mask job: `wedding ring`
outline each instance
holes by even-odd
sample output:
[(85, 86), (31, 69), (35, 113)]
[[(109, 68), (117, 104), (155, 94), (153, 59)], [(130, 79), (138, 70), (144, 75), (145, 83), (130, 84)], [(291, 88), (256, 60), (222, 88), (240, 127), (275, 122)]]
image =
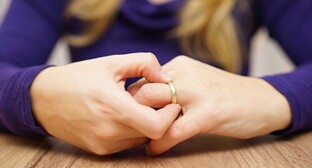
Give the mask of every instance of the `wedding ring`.
[(171, 96), (171, 102), (172, 104), (176, 104), (177, 102), (177, 94), (176, 89), (173, 84), (172, 82), (168, 82), (169, 88), (170, 88)]

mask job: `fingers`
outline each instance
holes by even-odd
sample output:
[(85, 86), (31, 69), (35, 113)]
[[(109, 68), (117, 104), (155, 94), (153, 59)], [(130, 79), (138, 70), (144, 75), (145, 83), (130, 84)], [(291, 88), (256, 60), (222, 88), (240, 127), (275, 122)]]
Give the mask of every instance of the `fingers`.
[[(141, 104), (148, 106), (157, 108), (162, 107), (166, 105), (171, 103), (171, 92), (168, 84), (156, 83), (147, 83), (149, 84), (144, 84), (139, 90), (135, 91), (137, 89), (136, 86), (129, 88), (129, 90), (131, 94), (133, 93), (135, 93), (131, 96), (133, 96), (135, 100)], [(131, 91), (132, 88), (132, 92)]]
[(165, 74), (161, 72), (161, 66), (158, 61), (156, 57), (151, 53), (135, 53), (131, 54), (115, 56), (111, 57), (110, 61), (114, 68), (117, 67), (116, 72), (115, 70), (116, 76), (118, 76), (122, 79), (133, 77), (141, 77), (141, 76), (145, 77), (147, 81), (154, 82), (159, 82), (164, 83), (169, 81), (173, 79), (172, 78)]
[(115, 153), (128, 149), (140, 146), (148, 142), (148, 138), (133, 138), (131, 139), (127, 139), (114, 142), (108, 141), (110, 142), (105, 142), (102, 144), (93, 148), (94, 149), (83, 149), (86, 150), (97, 155), (106, 155)]
[(163, 135), (166, 131), (171, 125), (177, 117), (181, 110), (181, 106), (177, 104), (170, 104), (156, 111), (153, 109), (137, 103), (138, 104), (134, 107), (135, 106), (129, 107), (131, 108), (124, 106), (128, 109), (129, 114), (126, 120), (124, 121), (126, 125), (128, 125), (137, 130), (143, 134), (151, 139), (158, 139), (163, 136)]
[(139, 80), (134, 83), (131, 84), (127, 89), (127, 90), (131, 95), (135, 95), (140, 88), (145, 84), (150, 83), (144, 78), (143, 78)]
[(124, 91), (125, 91), (125, 87), (126, 79), (122, 80), (120, 80), (117, 84), (120, 89)]
[(113, 149), (113, 153), (121, 151), (128, 149), (134, 148), (142, 145), (149, 141), (149, 139), (145, 137), (146, 138), (140, 138), (126, 139), (116, 143), (115, 149)]
[(181, 110), (181, 106), (176, 104), (169, 104), (163, 108), (159, 109), (156, 114), (157, 115), (146, 114), (149, 116), (145, 117), (145, 121), (143, 121), (140, 123), (133, 123), (133, 125), (135, 125), (137, 130), (141, 130), (141, 132), (151, 139), (157, 139), (161, 138), (177, 117)]
[(107, 152), (107, 154), (110, 154), (122, 151), (128, 149), (134, 148), (142, 145), (149, 141), (149, 139), (147, 138), (134, 138), (132, 139), (128, 139), (122, 140), (113, 144), (108, 144), (108, 148), (109, 148)]
[(159, 125), (153, 128), (156, 132), (155, 137), (151, 139), (157, 139), (161, 138), (176, 119), (180, 113), (181, 111), (181, 106), (177, 104), (168, 104), (170, 105), (166, 105), (165, 107), (158, 110), (157, 111), (159, 117), (157, 121)]
[(179, 143), (184, 141), (200, 133), (200, 126), (195, 122), (199, 119), (198, 118), (195, 111), (190, 111), (181, 117), (173, 123), (173, 124), (161, 138), (157, 140), (151, 140), (146, 149), (146, 153), (149, 155), (158, 155), (163, 153)]

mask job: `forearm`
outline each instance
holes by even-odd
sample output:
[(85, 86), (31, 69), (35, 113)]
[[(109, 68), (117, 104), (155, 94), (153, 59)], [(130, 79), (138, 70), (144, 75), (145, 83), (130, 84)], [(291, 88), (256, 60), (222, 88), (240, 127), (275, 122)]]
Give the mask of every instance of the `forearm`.
[(290, 73), (277, 75), (269, 76), (263, 78), (273, 86), (281, 93), (285, 96), (290, 106), (292, 114), (292, 122), (291, 126), (287, 129), (283, 130), (280, 134), (288, 134), (300, 131), (308, 130), (312, 129), (312, 123), (311, 125), (312, 115), (312, 100), (311, 102), (312, 94), (312, 62), (296, 69), (295, 71)]
[(0, 129), (22, 135), (45, 134), (36, 124), (32, 117), (29, 90), (29, 88), (33, 80), (39, 72), (47, 67), (45, 63), (49, 56), (51, 51), (62, 32), (63, 12), (68, 1), (56, 0), (50, 0), (44, 1), (34, 0), (30, 1), (20, 0), (12, 0), (10, 7), (0, 28)]
[(0, 130), (11, 132), (15, 134), (27, 136), (40, 135), (46, 135), (46, 134), (41, 127), (37, 125), (34, 119), (32, 114), (31, 101), (29, 91), (29, 89), (33, 81), (37, 74), (47, 67), (46, 65), (40, 66), (35, 66), (27, 68), (20, 68), (4, 63), (0, 63)]

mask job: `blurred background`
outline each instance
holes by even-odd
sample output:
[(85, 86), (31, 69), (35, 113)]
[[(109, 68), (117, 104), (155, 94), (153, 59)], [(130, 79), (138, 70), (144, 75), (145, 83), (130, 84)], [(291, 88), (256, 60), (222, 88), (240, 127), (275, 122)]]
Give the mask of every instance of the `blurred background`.
[[(256, 35), (252, 43), (251, 62), (251, 66), (250, 75), (255, 76), (260, 76), (277, 73), (287, 72), (293, 69), (293, 65), (285, 55), (278, 45), (268, 37), (266, 29), (261, 29)], [(65, 64), (69, 62), (68, 56), (68, 52), (65, 42), (59, 41), (51, 55), (50, 59), (48, 63), (53, 64), (60, 65)], [(0, 0), (0, 25), (2, 21), (7, 9), (9, 6), (10, 0)]]

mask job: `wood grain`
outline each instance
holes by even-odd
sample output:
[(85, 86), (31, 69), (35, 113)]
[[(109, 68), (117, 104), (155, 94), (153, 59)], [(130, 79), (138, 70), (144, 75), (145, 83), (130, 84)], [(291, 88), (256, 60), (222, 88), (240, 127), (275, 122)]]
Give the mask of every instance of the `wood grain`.
[(175, 168), (183, 167), (187, 168), (192, 167), (279, 167), (283, 168), (292, 167), (312, 167), (312, 132), (308, 132), (285, 138), (279, 138), (272, 136), (268, 136), (247, 140), (240, 140), (222, 137), (210, 136), (198, 136), (182, 143), (163, 155), (155, 157), (145, 156), (143, 147), (129, 150), (108, 156), (95, 156), (53, 138), (28, 138), (20, 137), (3, 133), (0, 133), (0, 167), (25, 167), (29, 168), (36, 167), (42, 168), (61, 167), (67, 168), (74, 167), (82, 168), (87, 167), (111, 167), (122, 168), (151, 167), (162, 168), (166, 167)]

